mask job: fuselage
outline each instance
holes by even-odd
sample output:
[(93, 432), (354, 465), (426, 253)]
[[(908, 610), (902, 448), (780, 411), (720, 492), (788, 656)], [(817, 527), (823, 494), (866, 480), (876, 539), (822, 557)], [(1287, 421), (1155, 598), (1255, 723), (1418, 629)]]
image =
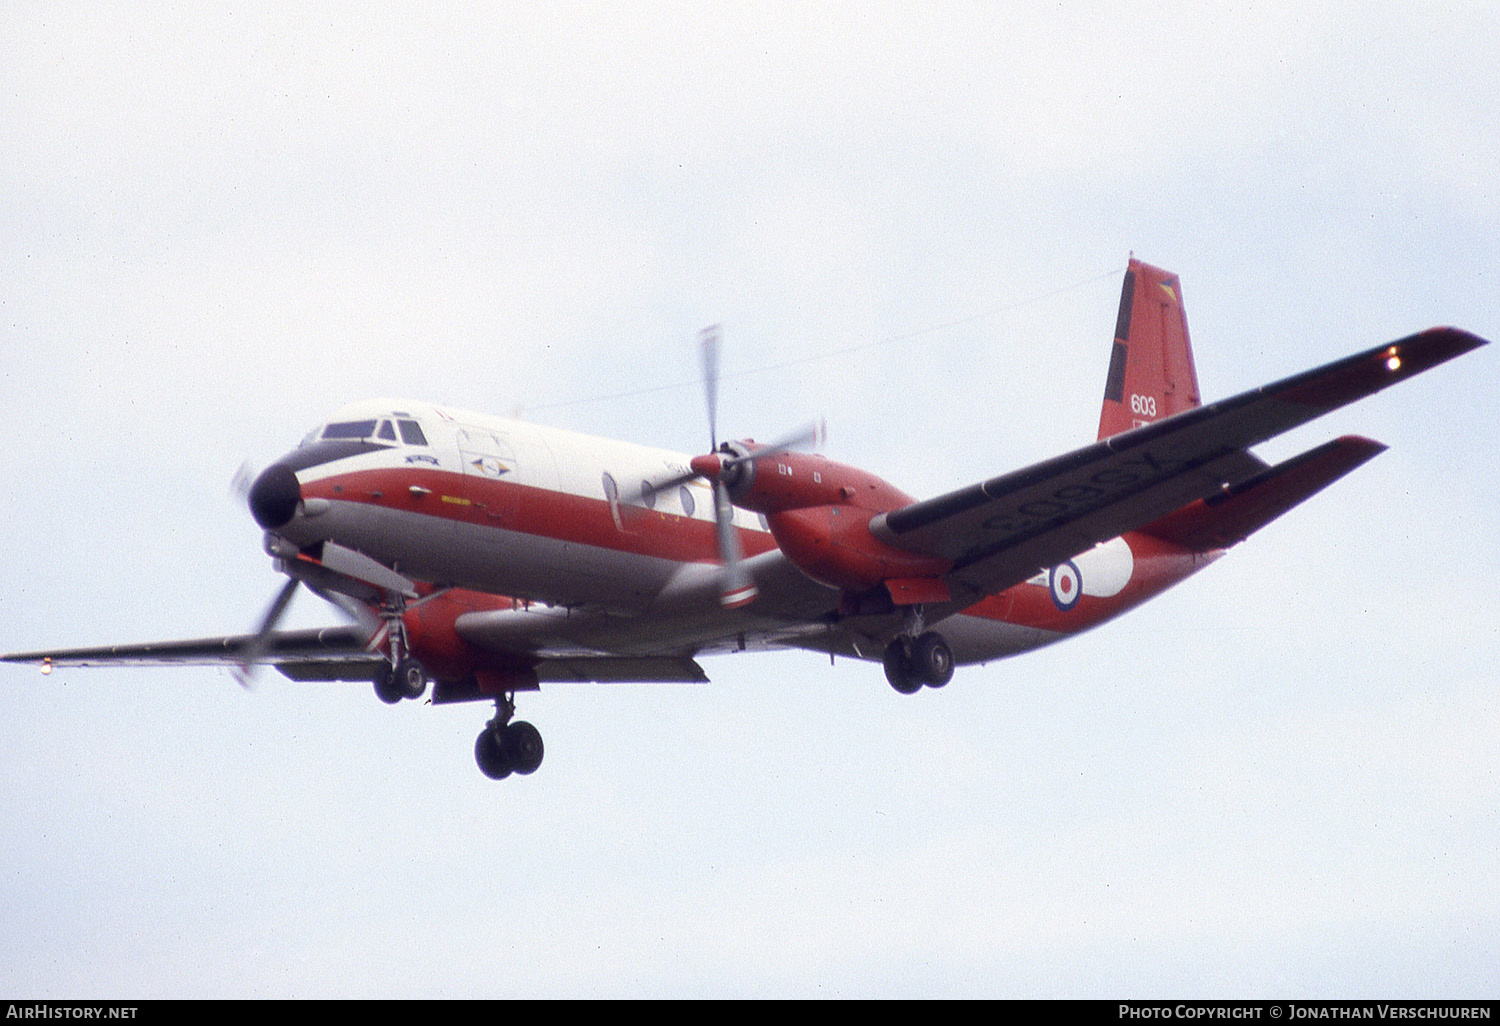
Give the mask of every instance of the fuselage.
[[(690, 653), (780, 644), (877, 660), (897, 621), (893, 616), (839, 615), (840, 591), (790, 568), (764, 516), (736, 507), (732, 519), (741, 550), (766, 595), (743, 610), (723, 609), (714, 597), (719, 559), (710, 486), (697, 479), (654, 493), (648, 483), (687, 472), (692, 456), (514, 420), (402, 400), (373, 400), (344, 407), (278, 462), (295, 472), (298, 501), (276, 534), (304, 549), (331, 541), (369, 556), (415, 580), (485, 596), (502, 596), (511, 616), (495, 617), (480, 632), (489, 644), (513, 648), (626, 653), (668, 649)], [(1192, 552), (1145, 534), (1131, 533), (1090, 550), (942, 620), (957, 663), (984, 662), (1043, 645), (1109, 619), (1186, 577), (1219, 554)], [(829, 460), (798, 465), (853, 471)]]

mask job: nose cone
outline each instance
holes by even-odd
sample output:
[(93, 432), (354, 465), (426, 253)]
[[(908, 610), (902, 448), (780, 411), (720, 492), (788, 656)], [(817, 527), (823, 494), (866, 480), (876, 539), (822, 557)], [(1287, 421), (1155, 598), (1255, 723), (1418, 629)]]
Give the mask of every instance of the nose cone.
[(256, 478), (248, 494), (248, 503), (253, 516), (257, 523), (266, 530), (275, 530), (287, 524), (293, 517), (301, 498), (300, 485), (294, 472), (285, 465), (278, 463), (270, 466)]

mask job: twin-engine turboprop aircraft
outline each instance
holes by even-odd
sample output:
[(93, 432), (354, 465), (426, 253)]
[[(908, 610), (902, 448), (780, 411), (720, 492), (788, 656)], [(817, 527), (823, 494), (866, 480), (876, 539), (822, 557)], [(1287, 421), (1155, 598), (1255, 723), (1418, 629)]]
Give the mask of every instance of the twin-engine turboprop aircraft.
[[(921, 502), (871, 473), (796, 450), (815, 440), (814, 430), (767, 445), (712, 440), (708, 454), (690, 456), (416, 402), (379, 400), (346, 407), (247, 484), (247, 503), (286, 582), (255, 634), (180, 642), (11, 654), (3, 659), (52, 667), (127, 664), (227, 664), (244, 676), (262, 662), (299, 681), (364, 680), (390, 703), (431, 693), (432, 702), (494, 701), (497, 711), (475, 743), (478, 766), (493, 779), (534, 772), (544, 755), (538, 730), (514, 717), (516, 695), (553, 682), (706, 681), (698, 655), (789, 646), (883, 663), (889, 684), (904, 694), (948, 684), (956, 665), (986, 662), (1051, 643), (1115, 617), (1201, 569), (1239, 541), (1383, 450), (1374, 440), (1343, 436), (1272, 467), (1250, 453), (1249, 447), (1486, 343), (1456, 328), (1435, 328), (1207, 406), (1201, 401), (1177, 277), (1132, 259), (1124, 280), (1096, 444)], [(276, 626), (299, 583), (346, 609), (352, 626), (282, 632)], [(712, 436), (718, 371), (717, 335), (709, 331), (703, 349)]]

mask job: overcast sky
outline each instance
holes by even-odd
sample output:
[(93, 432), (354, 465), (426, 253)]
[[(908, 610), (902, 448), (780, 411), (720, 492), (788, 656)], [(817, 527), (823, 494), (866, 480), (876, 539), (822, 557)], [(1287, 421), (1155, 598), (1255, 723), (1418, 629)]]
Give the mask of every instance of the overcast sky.
[[(268, 462), (345, 401), (399, 394), (693, 452), (707, 441), (694, 334), (722, 321), (726, 347), (720, 435), (770, 435), (824, 415), (829, 453), (925, 497), (1092, 442), (1128, 253), (1180, 273), (1205, 398), (1219, 398), (1438, 323), (1500, 336), (1500, 9), (1492, 4), (1298, 3), (1054, 4), (111, 5), (8, 2), (0, 16), (0, 651), (248, 631), (279, 586), (253, 522), (226, 494), (241, 461)], [(705, 659), (712, 685), (559, 686), (519, 701), (548, 744), (539, 773), (497, 784), (478, 774), (471, 752), (487, 706), (383, 706), (361, 685), (296, 685), (268, 672), (250, 694), (218, 670), (0, 671), (0, 992), (30, 996), (1495, 996), (1500, 990), (1500, 544), (1497, 540), (1500, 352), (1487, 348), (1259, 449), (1280, 459), (1347, 432), (1381, 439), (1391, 450), (1164, 597), (1086, 636), (1013, 660), (961, 670), (946, 690), (898, 697), (876, 666), (797, 653)], [(290, 622), (332, 623), (335, 613), (303, 594)]]

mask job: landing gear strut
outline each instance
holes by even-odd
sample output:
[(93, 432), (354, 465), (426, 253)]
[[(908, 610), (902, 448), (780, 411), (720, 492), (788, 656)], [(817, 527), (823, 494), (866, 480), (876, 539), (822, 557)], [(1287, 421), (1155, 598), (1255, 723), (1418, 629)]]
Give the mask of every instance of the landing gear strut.
[(514, 706), (513, 695), (507, 694), (496, 700), (496, 715), (479, 735), (475, 744), (475, 757), (480, 770), (490, 779), (501, 780), (512, 774), (528, 775), (534, 772), (542, 762), (544, 749), (540, 731), (527, 721), (512, 721)]
[(424, 694), (428, 681), (426, 670), (417, 658), (410, 656), (403, 618), (404, 602), (400, 596), (393, 593), (392, 599), (380, 612), (386, 622), (390, 649), (390, 663), (379, 668), (374, 679), (374, 690), (380, 701), (394, 705), (404, 699), (418, 699)]
[(924, 685), (939, 689), (951, 680), (954, 669), (954, 659), (951, 649), (940, 633), (929, 631), (912, 638), (904, 636), (894, 639), (885, 649), (883, 661), (887, 678), (893, 688), (901, 694), (914, 694)]

